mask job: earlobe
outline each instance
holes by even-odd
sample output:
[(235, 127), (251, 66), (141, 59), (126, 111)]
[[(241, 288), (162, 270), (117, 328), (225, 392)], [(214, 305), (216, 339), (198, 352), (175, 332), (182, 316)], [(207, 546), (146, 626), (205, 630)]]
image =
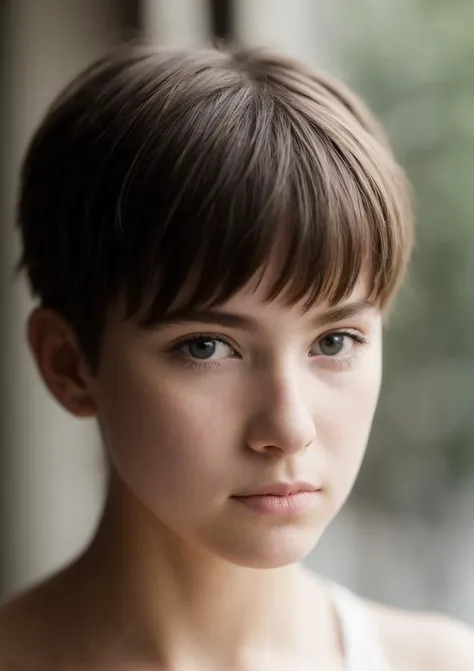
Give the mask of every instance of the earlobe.
[(27, 328), (27, 339), (41, 376), (51, 394), (63, 407), (77, 417), (92, 417), (96, 415), (96, 406), (86, 378), (81, 372), (84, 368), (83, 363), (83, 355), (78, 345), (74, 332), (66, 320), (53, 310), (47, 308), (39, 307), (32, 312), (29, 318)]

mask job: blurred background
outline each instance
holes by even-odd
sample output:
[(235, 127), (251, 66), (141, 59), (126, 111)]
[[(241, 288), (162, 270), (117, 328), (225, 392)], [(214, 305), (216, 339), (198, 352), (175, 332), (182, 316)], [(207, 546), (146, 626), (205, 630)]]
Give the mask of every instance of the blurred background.
[(104, 494), (104, 468), (94, 426), (72, 419), (49, 398), (38, 378), (25, 342), (24, 325), (31, 303), (23, 280), (12, 280), (19, 249), (13, 224), (18, 171), (29, 137), (53, 96), (82, 68), (121, 41), (141, 37), (154, 43), (178, 46), (206, 44), (216, 37), (250, 45), (268, 45), (303, 59), (342, 78), (364, 97), (386, 128), (414, 186), (419, 238), (408, 282), (398, 302), (386, 334), (384, 386), (368, 453), (359, 482), (348, 504), (307, 561), (308, 565), (369, 597), (399, 606), (438, 609), (474, 624), (474, 73), (474, 2), (466, 0), (205, 0), (2, 0), (1, 110), (0, 335), (0, 469), (0, 599), (27, 585), (69, 560), (87, 541), (97, 520)]

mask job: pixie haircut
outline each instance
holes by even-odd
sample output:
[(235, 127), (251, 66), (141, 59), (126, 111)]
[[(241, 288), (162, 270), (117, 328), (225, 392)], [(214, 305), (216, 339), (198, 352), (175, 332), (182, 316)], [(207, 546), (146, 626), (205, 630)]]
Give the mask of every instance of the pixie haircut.
[(18, 217), (24, 250), (20, 266), (26, 269), (33, 293), (43, 305), (60, 313), (73, 328), (90, 363), (98, 363), (101, 336), (111, 302), (123, 300), (125, 320), (137, 317), (146, 328), (172, 308), (187, 285), (186, 298), (180, 308), (219, 305), (253, 280), (261, 278), (278, 244), (278, 268), (267, 297), (308, 307), (320, 300), (332, 305), (347, 299), (361, 275), (367, 280), (368, 299), (384, 310), (403, 276), (412, 246), (412, 217), (407, 183), (380, 128), (364, 105), (344, 85), (294, 60), (261, 50), (233, 49), (166, 50), (135, 47), (122, 49), (94, 64), (74, 80), (53, 104), (31, 142), (23, 167)]

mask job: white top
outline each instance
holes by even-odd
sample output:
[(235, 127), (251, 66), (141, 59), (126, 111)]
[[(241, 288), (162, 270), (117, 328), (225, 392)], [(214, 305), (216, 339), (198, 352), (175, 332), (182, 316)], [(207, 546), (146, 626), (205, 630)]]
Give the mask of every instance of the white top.
[(342, 586), (331, 583), (329, 587), (331, 595), (339, 621), (346, 660), (346, 671), (390, 671), (390, 667), (379, 636), (376, 625), (371, 617), (367, 607), (361, 599)]

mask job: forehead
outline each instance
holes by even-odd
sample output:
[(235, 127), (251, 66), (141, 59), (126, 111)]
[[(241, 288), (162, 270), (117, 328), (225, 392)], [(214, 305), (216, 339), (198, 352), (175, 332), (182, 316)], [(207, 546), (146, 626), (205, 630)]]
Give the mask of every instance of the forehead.
[[(371, 286), (369, 269), (363, 267), (352, 288), (341, 301), (331, 303), (327, 300), (309, 293), (298, 299), (293, 299), (295, 279), (300, 269), (296, 265), (285, 271), (285, 265), (290, 241), (282, 228), (275, 235), (268, 257), (245, 284), (221, 300), (206, 297), (201, 301), (195, 290), (203, 270), (199, 262), (192, 266), (188, 275), (169, 307), (169, 311), (191, 308), (219, 308), (233, 309), (241, 311), (265, 308), (269, 310), (291, 312), (301, 314), (309, 310), (316, 311), (347, 302), (368, 300), (371, 292)], [(285, 272), (288, 277), (276, 294), (274, 290)], [(311, 279), (303, 281), (309, 291), (313, 291)], [(217, 296), (220, 290), (218, 279), (215, 286)]]
[(143, 323), (135, 316), (130, 319), (125, 318), (123, 306), (117, 303), (108, 315), (106, 330), (108, 337), (118, 341), (133, 341), (147, 332), (153, 333), (171, 325), (188, 326), (191, 330), (196, 324), (222, 326), (270, 334), (276, 334), (280, 337), (291, 337), (298, 332), (319, 329), (328, 329), (338, 323), (357, 318), (369, 328), (380, 328), (382, 315), (381, 310), (368, 300), (367, 282), (361, 277), (350, 294), (343, 300), (338, 303), (324, 301), (314, 302), (309, 305), (303, 300), (297, 303), (289, 303), (282, 295), (272, 300), (268, 299), (268, 286), (272, 281), (271, 274), (264, 274), (259, 282), (251, 282), (231, 296), (228, 300), (210, 305), (202, 304), (177, 304), (159, 318), (150, 323)]
[(294, 303), (287, 300), (283, 294), (269, 301), (268, 294), (275, 281), (275, 276), (271, 266), (260, 279), (255, 279), (223, 303), (215, 307), (237, 312), (252, 314), (256, 317), (266, 315), (277, 315), (292, 316), (296, 318), (301, 317), (308, 313), (315, 315), (323, 313), (329, 309), (347, 304), (368, 301), (369, 292), (367, 279), (363, 276), (360, 277), (351, 293), (339, 303), (330, 303), (326, 300), (317, 300), (308, 305), (306, 298)]
[[(285, 292), (285, 288), (276, 296), (270, 298), (273, 287), (278, 279), (281, 267), (277, 254), (272, 254), (270, 262), (245, 285), (228, 297), (221, 301), (199, 301), (199, 297), (190, 300), (190, 289), (186, 285), (163, 316), (165, 321), (167, 316), (177, 315), (200, 314), (209, 310), (247, 316), (254, 322), (271, 321), (279, 322), (312, 319), (346, 306), (371, 306), (370, 295), (370, 284), (367, 275), (361, 274), (351, 291), (342, 299), (338, 302), (318, 298), (314, 299), (310, 296), (304, 296), (299, 300), (292, 300), (292, 296)], [(374, 304), (374, 313), (378, 312)]]

